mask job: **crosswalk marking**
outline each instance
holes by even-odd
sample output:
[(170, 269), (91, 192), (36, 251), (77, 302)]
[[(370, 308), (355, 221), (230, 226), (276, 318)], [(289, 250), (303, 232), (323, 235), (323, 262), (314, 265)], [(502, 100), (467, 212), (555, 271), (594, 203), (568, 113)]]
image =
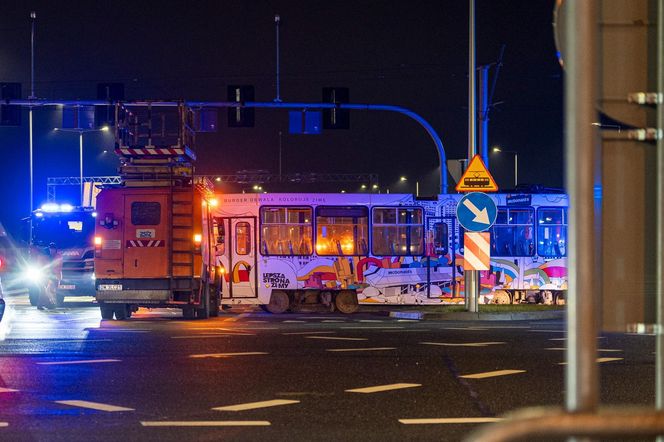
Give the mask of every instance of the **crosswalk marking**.
[(505, 419), (502, 418), (488, 417), (476, 417), (474, 418), (435, 418), (413, 419), (399, 419), (400, 423), (408, 425), (429, 424), (464, 424), (487, 423), (499, 422)]
[(349, 352), (368, 351), (377, 351), (390, 350), (394, 350), (397, 348), (393, 347), (377, 347), (375, 348), (362, 348), (340, 349), (328, 349), (325, 351), (332, 352)]
[(419, 344), (430, 345), (442, 346), (459, 347), (485, 347), (491, 345), (496, 345), (505, 344), (505, 342), (488, 342), (466, 343), (452, 343), (430, 342), (422, 342)]
[(122, 362), (117, 359), (97, 359), (95, 360), (84, 360), (64, 361), (42, 362), (36, 363), (39, 365), (63, 365), (80, 364), (101, 363)]
[(332, 340), (336, 340), (357, 341), (365, 341), (369, 339), (365, 338), (361, 338), (341, 337), (337, 337), (317, 336), (307, 336), (304, 338), (311, 339)]
[[(596, 361), (597, 363), (612, 362), (617, 361), (624, 360), (624, 358), (617, 358), (605, 357), (603, 358), (597, 358)], [(562, 362), (558, 364), (561, 365), (567, 365), (567, 362)]]
[(257, 355), (266, 355), (269, 353), (263, 352), (238, 352), (234, 353), (225, 353), (203, 354), (195, 354), (188, 356), (191, 358), (221, 358), (234, 356)]
[(212, 410), (219, 411), (240, 411), (271, 407), (283, 405), (294, 404), (301, 402), (297, 400), (290, 400), (278, 399), (276, 400), (264, 401), (232, 405), (228, 406), (216, 407), (212, 408)]
[(373, 393), (393, 390), (409, 388), (420, 387), (422, 384), (400, 383), (395, 383), (397, 384), (392, 384), (370, 387), (359, 388), (355, 389), (351, 389), (345, 390), (346, 392), (361, 393)]
[(525, 373), (525, 370), (496, 370), (498, 371), (493, 371), (474, 374), (458, 376), (461, 378), (474, 379), (480, 379), (493, 377), (509, 375), (514, 374)]
[(7, 388), (0, 387), (0, 393), (18, 392), (19, 390)]
[(102, 411), (111, 412), (130, 411), (134, 411), (134, 409), (130, 408), (111, 405), (93, 402), (80, 400), (66, 400), (64, 401), (54, 401), (57, 403), (70, 406), (83, 408), (87, 408)]
[(268, 421), (140, 421), (141, 425), (145, 427), (212, 427), (235, 426), (269, 426), (272, 424)]

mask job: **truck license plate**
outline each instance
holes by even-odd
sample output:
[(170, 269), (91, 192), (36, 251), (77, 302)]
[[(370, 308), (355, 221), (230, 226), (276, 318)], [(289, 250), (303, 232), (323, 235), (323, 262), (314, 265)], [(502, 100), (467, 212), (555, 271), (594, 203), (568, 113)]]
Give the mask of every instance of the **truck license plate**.
[(98, 286), (98, 290), (103, 291), (121, 291), (122, 289), (122, 285), (120, 284), (101, 284)]
[(73, 290), (77, 287), (75, 285), (71, 284), (59, 284), (58, 287), (58, 289), (67, 290)]

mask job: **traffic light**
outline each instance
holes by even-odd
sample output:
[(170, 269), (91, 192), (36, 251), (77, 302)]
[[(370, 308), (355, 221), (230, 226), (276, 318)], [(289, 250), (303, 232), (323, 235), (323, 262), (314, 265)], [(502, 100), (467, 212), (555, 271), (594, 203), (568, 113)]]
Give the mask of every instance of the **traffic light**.
[[(343, 110), (337, 107), (323, 110), (323, 129), (349, 129), (350, 125), (349, 110)], [(322, 101), (325, 103), (332, 103), (336, 105), (343, 103), (349, 103), (349, 88), (331, 87), (325, 87), (322, 91)]]
[[(21, 123), (21, 107), (16, 105), (0, 104), (0, 126), (19, 126)], [(21, 98), (21, 83), (0, 83), (0, 98), (3, 100), (15, 100)]]
[[(254, 127), (254, 108), (238, 107), (228, 107), (228, 127)], [(231, 85), (227, 87), (228, 101), (242, 104), (254, 101), (254, 87), (250, 85)]]
[[(97, 83), (97, 99), (111, 102), (124, 100), (124, 83)], [(115, 124), (115, 111), (114, 106), (95, 106), (94, 118), (96, 127), (111, 126)]]

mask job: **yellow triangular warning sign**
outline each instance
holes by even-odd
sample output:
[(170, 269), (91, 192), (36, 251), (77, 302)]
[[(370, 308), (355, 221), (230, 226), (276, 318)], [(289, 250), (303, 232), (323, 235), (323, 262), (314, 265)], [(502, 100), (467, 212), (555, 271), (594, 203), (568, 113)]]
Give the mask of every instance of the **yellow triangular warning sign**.
[(483, 191), (488, 192), (498, 192), (498, 186), (481, 159), (480, 155), (475, 155), (472, 159), (468, 167), (457, 184), (456, 189), (459, 192)]

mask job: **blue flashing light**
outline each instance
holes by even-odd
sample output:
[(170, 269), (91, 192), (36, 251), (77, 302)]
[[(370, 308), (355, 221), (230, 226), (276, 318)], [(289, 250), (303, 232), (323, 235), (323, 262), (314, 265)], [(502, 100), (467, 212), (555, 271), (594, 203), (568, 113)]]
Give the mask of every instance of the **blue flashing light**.
[(58, 212), (60, 209), (60, 205), (59, 205), (55, 203), (47, 203), (42, 205), (41, 210), (44, 212), (50, 212), (48, 213)]
[(41, 212), (37, 212), (36, 211), (35, 216), (39, 218), (43, 217), (43, 213)]
[(603, 192), (602, 190), (602, 186), (598, 185), (595, 185), (593, 189), (593, 195), (595, 200), (602, 200), (602, 196)]
[(73, 210), (73, 206), (69, 204), (61, 204), (60, 207), (60, 211), (63, 212), (70, 212)]
[(97, 216), (97, 212), (92, 212), (91, 216), (94, 218), (98, 217)]

